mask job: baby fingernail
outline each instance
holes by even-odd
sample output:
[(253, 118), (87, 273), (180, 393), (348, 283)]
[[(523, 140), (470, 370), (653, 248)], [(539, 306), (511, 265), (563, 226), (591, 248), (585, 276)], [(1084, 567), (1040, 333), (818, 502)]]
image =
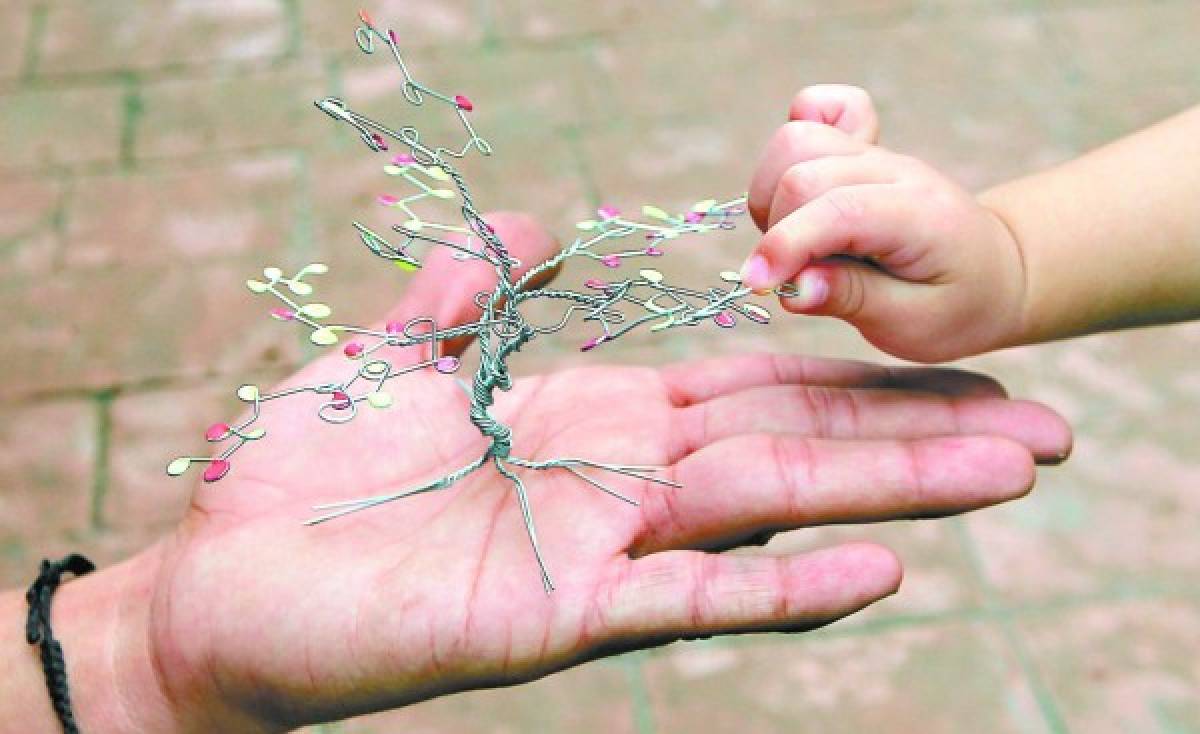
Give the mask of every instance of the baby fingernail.
[(755, 254), (748, 259), (743, 265), (741, 270), (742, 282), (752, 289), (760, 289), (765, 287), (769, 276), (769, 267), (766, 258), (759, 254)]
[(802, 275), (799, 280), (797, 300), (801, 309), (811, 309), (822, 305), (826, 300), (829, 294), (829, 283), (818, 274), (809, 272)]

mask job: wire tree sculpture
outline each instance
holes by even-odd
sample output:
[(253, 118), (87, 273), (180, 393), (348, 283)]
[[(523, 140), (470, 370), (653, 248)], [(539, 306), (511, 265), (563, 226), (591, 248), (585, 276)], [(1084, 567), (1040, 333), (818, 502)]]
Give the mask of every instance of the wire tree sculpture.
[[(256, 423), (268, 403), (305, 393), (326, 397), (316, 416), (335, 425), (353, 420), (362, 405), (384, 410), (393, 403), (388, 384), (406, 374), (430, 368), (449, 377), (461, 368), (459, 357), (441, 353), (442, 341), (473, 336), (480, 346), (479, 364), (467, 389), (470, 401), (468, 418), (489, 443), (475, 460), (427, 483), (390, 494), (357, 498), (313, 507), (320, 514), (304, 524), (313, 525), (422, 493), (448, 488), (489, 464), (512, 484), (546, 592), (555, 588), (540, 549), (527, 490), (517, 470), (563, 470), (621, 501), (638, 504), (594, 476), (604, 471), (675, 488), (681, 486), (656, 474), (662, 467), (617, 464), (567, 457), (535, 461), (512, 455), (512, 431), (490, 413), (496, 391), (511, 389), (508, 357), (538, 337), (565, 329), (574, 317), (599, 328), (580, 347), (589, 352), (648, 324), (650, 332), (709, 323), (732, 329), (739, 317), (763, 325), (771, 319), (767, 309), (744, 300), (752, 293), (734, 272), (721, 272), (719, 285), (700, 290), (668, 284), (660, 271), (642, 267), (635, 276), (609, 280), (587, 279), (584, 292), (536, 287), (537, 277), (573, 258), (589, 258), (615, 270), (629, 260), (661, 257), (667, 244), (679, 237), (735, 228), (734, 217), (745, 212), (745, 198), (699, 201), (688, 211), (674, 216), (655, 206), (643, 206), (640, 218), (627, 217), (612, 206), (600, 207), (595, 218), (579, 222), (575, 240), (516, 279), (512, 269), (520, 265), (478, 210), (469, 189), (453, 162), (473, 153), (490, 156), (493, 147), (475, 131), (470, 119), (474, 104), (464, 95), (446, 95), (418, 82), (403, 59), (395, 31), (382, 31), (364, 10), (355, 38), (361, 51), (372, 55), (380, 44), (392, 54), (403, 78), (402, 95), (409, 105), (441, 104), (457, 115), (467, 139), (459, 148), (426, 144), (415, 126), (393, 129), (360, 114), (336, 96), (315, 101), (315, 105), (332, 118), (353, 128), (373, 153), (401, 149), (382, 170), (405, 186), (407, 196), (378, 196), (378, 204), (400, 211), (408, 219), (394, 226), (392, 241), (357, 221), (352, 224), (368, 251), (410, 272), (421, 268), (416, 245), (452, 248), (455, 259), (484, 261), (496, 270), (495, 288), (475, 295), (480, 317), (471, 323), (440, 329), (430, 316), (389, 323), (382, 330), (326, 322), (333, 312), (327, 304), (306, 300), (314, 291), (306, 278), (329, 272), (323, 263), (309, 263), (290, 276), (276, 266), (264, 267), (261, 277), (245, 281), (249, 291), (274, 297), (281, 304), (271, 310), (272, 317), (308, 328), (311, 343), (324, 347), (340, 345), (349, 363), (343, 379), (268, 393), (249, 383), (238, 388), (237, 398), (251, 407), (249, 416), (234, 425), (215, 423), (206, 430), (206, 441), (221, 447), (214, 457), (176, 457), (166, 468), (168, 475), (181, 476), (195, 463), (204, 466), (203, 481), (216, 482), (229, 473), (234, 453), (267, 435)], [(413, 206), (429, 199), (459, 201), (462, 223), (447, 224), (423, 219)], [(560, 319), (549, 325), (531, 324), (522, 313), (522, 305), (547, 298), (565, 304)], [(428, 359), (398, 368), (379, 350), (404, 347), (429, 349)]]

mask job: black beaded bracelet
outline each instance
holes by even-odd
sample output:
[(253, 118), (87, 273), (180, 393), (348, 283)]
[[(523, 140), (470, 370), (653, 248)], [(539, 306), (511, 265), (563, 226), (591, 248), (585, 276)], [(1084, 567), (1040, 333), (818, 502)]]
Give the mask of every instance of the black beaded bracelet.
[(82, 555), (71, 554), (59, 561), (53, 562), (43, 559), (39, 575), (27, 591), (26, 598), (29, 605), (26, 632), (27, 642), (32, 645), (39, 644), (43, 669), (52, 704), (66, 734), (79, 734), (70, 703), (65, 661), (62, 649), (51, 630), (51, 599), (61, 582), (63, 574), (68, 571), (78, 577), (95, 570), (94, 564)]

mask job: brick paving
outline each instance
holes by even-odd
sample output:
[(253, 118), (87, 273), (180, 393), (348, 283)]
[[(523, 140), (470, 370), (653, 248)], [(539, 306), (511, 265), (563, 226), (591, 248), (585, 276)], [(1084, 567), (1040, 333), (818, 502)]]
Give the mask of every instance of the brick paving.
[[(370, 318), (395, 297), (395, 274), (376, 267), (345, 232), (350, 217), (370, 215), (374, 167), (352, 138), (309, 106), (315, 96), (337, 92), (367, 109), (385, 109), (395, 80), (352, 46), (353, 8), (316, 0), (6, 0), (0, 14), (0, 309), (6, 316), (0, 360), (0, 581), (23, 583), (39, 557), (81, 547), (106, 564), (135, 551), (178, 518), (187, 490), (161, 476), (165, 458), (199, 444), (199, 430), (230, 407), (225, 390), (246, 378), (279, 376), (309, 355), (293, 335), (255, 313), (240, 281), (267, 261), (323, 259), (337, 270), (329, 297), (347, 317)], [(1197, 445), (1199, 327), (1181, 326), (1103, 336), (970, 360), (1020, 394), (1046, 400), (1078, 427), (1077, 453), (1065, 467), (1043, 472), (1038, 491), (1025, 500), (959, 519), (787, 533), (767, 550), (802, 549), (856, 536), (885, 541), (904, 556), (909, 572), (899, 595), (825, 630), (800, 636), (753, 636), (676, 645), (599, 662), (519, 688), (461, 695), (396, 712), (312, 728), (308, 734), (511, 732), (1160, 732), (1200, 731), (1200, 540), (1200, 450)], [(379, 0), (368, 9), (400, 28), (414, 65), (433, 83), (470, 93), (498, 156), (470, 173), (481, 204), (532, 210), (562, 232), (598, 203), (683, 205), (695, 195), (739, 191), (794, 89), (818, 81), (850, 81), (872, 89), (882, 110), (886, 143), (928, 159), (973, 188), (1060, 160), (1200, 99), (1200, 6), (1190, 0), (947, 0), (576, 2), (541, 0)], [(880, 358), (845, 325), (809, 320), (753, 333), (633, 339), (606, 356), (648, 364), (711, 352), (770, 348)], [(735, 237), (668, 266), (697, 275), (734, 264), (747, 243)], [(564, 365), (582, 360), (568, 343), (551, 341), (541, 353)]]

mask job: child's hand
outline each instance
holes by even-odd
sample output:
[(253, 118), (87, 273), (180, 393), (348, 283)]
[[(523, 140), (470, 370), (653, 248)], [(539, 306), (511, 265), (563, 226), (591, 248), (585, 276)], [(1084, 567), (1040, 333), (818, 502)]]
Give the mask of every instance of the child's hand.
[(765, 235), (743, 267), (743, 280), (757, 290), (793, 283), (799, 295), (782, 299), (783, 307), (796, 313), (837, 316), (855, 325), (873, 345), (899, 357), (932, 363), (1005, 346), (1021, 328), (1025, 285), (1024, 267), (1017, 240), (1003, 221), (955, 183), (920, 160), (897, 154), (875, 145), (879, 120), (867, 93), (855, 87), (824, 85), (803, 90), (792, 103), (789, 121), (773, 136), (749, 189), (749, 211)]

